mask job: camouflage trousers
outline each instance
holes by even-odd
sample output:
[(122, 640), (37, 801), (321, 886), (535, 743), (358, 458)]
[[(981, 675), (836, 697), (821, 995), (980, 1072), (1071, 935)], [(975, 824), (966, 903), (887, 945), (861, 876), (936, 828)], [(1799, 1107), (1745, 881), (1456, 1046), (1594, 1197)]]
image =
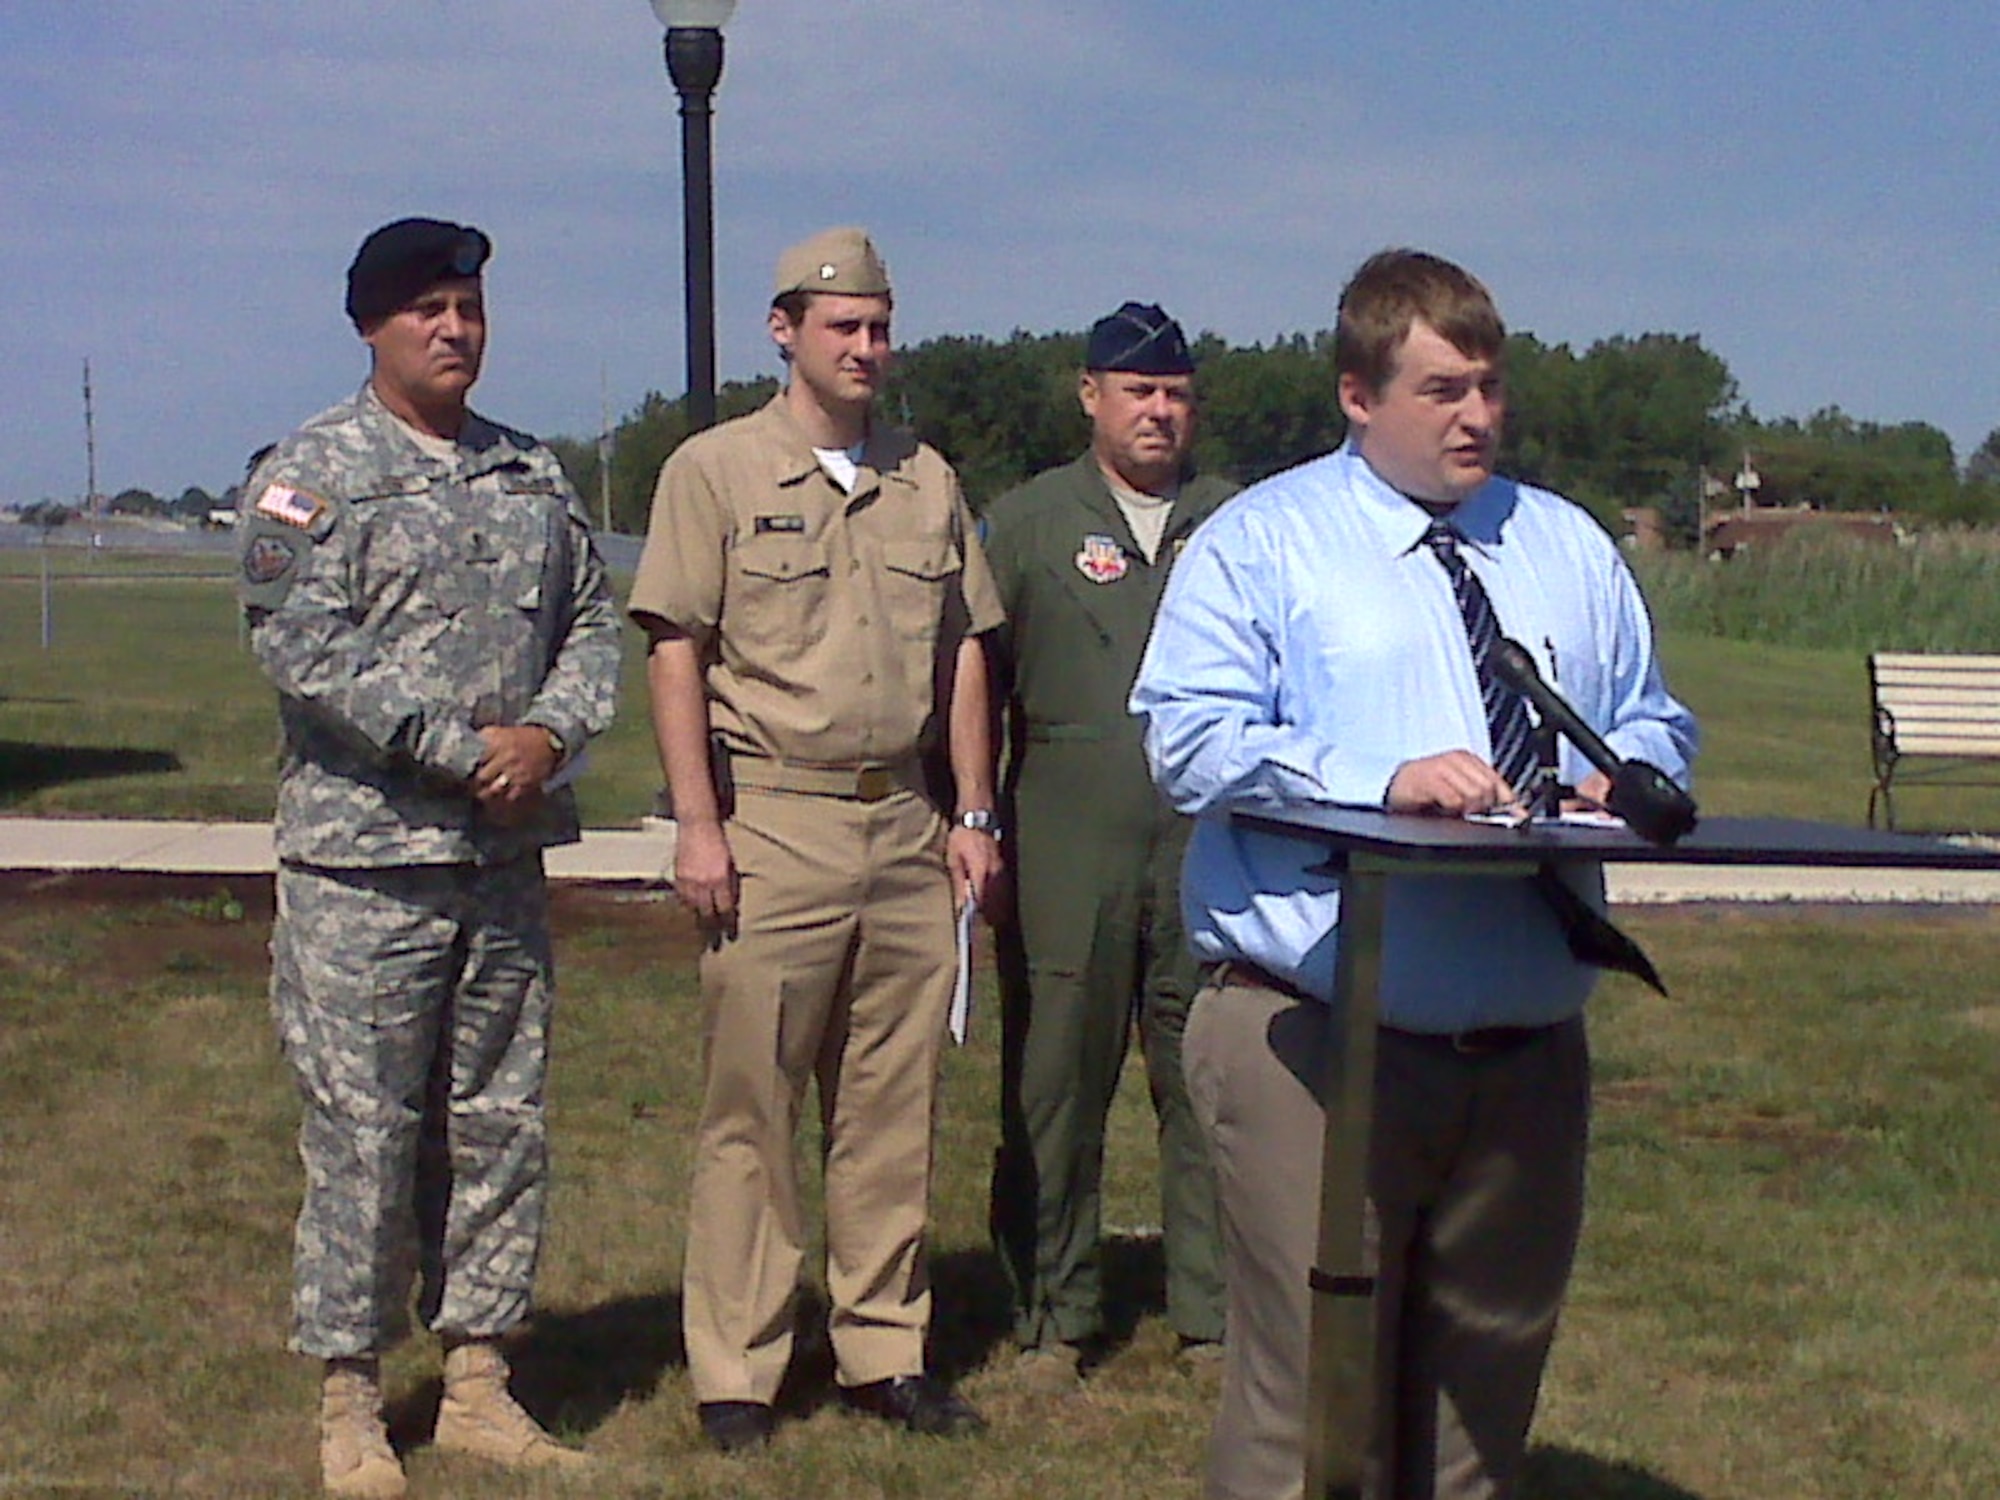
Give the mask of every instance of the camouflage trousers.
[(445, 1337), (487, 1337), (504, 1332), (525, 1318), (542, 1234), (547, 1175), (544, 1087), (553, 980), (541, 859), (535, 854), (500, 866), (452, 865), (357, 869), (280, 865), (273, 944), (272, 1004), (279, 1038), (304, 1103), (299, 1145), (306, 1186), (295, 1235), (292, 1348), (324, 1359), (380, 1352), (408, 1335), (412, 1284), (421, 1276), (419, 1310), (424, 1324)]

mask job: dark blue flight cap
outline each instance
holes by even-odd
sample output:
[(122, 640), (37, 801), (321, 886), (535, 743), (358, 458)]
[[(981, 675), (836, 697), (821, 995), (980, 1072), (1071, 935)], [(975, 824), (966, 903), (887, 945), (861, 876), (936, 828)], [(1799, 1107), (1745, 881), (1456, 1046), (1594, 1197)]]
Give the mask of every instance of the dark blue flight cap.
[(1099, 320), (1090, 331), (1084, 367), (1091, 371), (1125, 372), (1149, 375), (1192, 374), (1195, 366), (1181, 327), (1158, 306), (1128, 301), (1113, 314)]

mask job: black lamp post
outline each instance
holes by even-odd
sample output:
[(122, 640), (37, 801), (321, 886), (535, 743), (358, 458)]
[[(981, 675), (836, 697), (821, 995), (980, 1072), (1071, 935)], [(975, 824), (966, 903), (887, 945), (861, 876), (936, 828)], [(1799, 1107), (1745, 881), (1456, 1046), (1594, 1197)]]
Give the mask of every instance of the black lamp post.
[(712, 199), (711, 98), (722, 73), (724, 50), (721, 29), (734, 11), (736, 0), (649, 0), (665, 31), (665, 57), (668, 74), (679, 96), (682, 131), (685, 320), (687, 360), (687, 407), (692, 431), (704, 429), (716, 421), (713, 203)]

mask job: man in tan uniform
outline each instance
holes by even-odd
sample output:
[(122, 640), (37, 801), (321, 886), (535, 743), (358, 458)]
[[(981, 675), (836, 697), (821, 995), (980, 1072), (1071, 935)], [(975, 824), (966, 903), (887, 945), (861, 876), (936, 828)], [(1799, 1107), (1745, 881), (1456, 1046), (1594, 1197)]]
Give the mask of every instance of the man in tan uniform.
[(712, 939), (702, 960), (705, 1080), (683, 1288), (688, 1361), (705, 1436), (725, 1452), (764, 1444), (793, 1343), (792, 1306), (805, 1236), (793, 1143), (806, 1083), (816, 1079), (823, 1121), (831, 1336), (843, 1404), (925, 1433), (958, 1436), (984, 1427), (977, 1411), (924, 1372), (930, 1297), (923, 1258), (939, 1055), (955, 968), (954, 909), (967, 898), (983, 902), (1000, 871), (984, 635), (1002, 622), (998, 596), (953, 472), (936, 452), (873, 418), (873, 401), (890, 362), (891, 290), (885, 267), (863, 231), (836, 228), (782, 255), (768, 327), (790, 369), (787, 385), (764, 409), (691, 438), (663, 466), (629, 612), (648, 635), (653, 722), (679, 825), (674, 885)]

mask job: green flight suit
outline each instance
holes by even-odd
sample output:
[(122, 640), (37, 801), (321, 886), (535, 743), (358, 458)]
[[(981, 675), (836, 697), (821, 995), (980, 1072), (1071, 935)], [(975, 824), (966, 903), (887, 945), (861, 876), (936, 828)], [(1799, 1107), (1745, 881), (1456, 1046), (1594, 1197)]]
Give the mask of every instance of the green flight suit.
[(1159, 801), (1144, 764), (1140, 726), (1125, 705), (1171, 564), (1193, 529), (1237, 488), (1219, 479), (1190, 478), (1175, 501), (1156, 564), (1147, 564), (1090, 453), (1003, 496), (986, 513), (986, 547), (1008, 618), (995, 635), (1005, 693), (1007, 764), (1002, 803), (1016, 888), (1016, 920), (996, 931), (1003, 1022), (1002, 1135), (992, 1185), (991, 1228), (1014, 1293), (1016, 1334), (1023, 1345), (1088, 1342), (1102, 1333), (1101, 1184), (1106, 1122), (1135, 1020), (1158, 1122), (1168, 1317), (1189, 1340), (1216, 1340), (1223, 1334), (1223, 1298), (1212, 1175), (1181, 1070), (1181, 1036), (1200, 974), (1185, 945), (1177, 887), (1189, 824)]

